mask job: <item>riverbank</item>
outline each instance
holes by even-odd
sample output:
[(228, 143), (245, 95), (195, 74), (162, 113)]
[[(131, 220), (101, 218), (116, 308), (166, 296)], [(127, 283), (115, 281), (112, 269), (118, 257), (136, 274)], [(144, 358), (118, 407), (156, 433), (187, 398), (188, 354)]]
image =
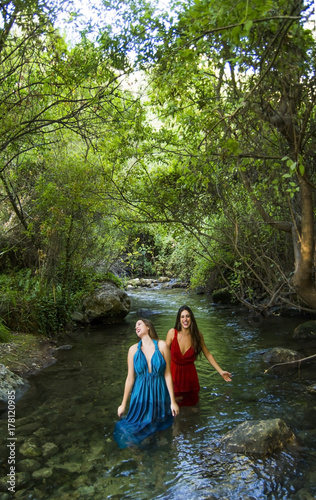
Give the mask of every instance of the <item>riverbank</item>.
[(54, 355), (56, 348), (56, 342), (40, 336), (31, 334), (25, 334), (11, 333), (10, 342), (4, 343), (0, 343), (0, 363), (6, 366), (9, 370), (23, 378), (26, 378), (49, 366), (57, 361)]

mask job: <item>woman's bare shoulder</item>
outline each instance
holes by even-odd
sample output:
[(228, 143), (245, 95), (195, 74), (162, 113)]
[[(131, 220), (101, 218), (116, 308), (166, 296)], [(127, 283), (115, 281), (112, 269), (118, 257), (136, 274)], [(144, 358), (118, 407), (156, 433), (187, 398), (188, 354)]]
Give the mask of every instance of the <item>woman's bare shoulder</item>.
[(158, 341), (158, 345), (159, 349), (164, 349), (168, 346), (167, 345), (166, 341), (162, 340), (159, 339)]
[(170, 328), (167, 334), (167, 336), (169, 336), (173, 337), (175, 334), (175, 328), (171, 328), (171, 330)]
[(166, 341), (168, 346), (170, 346), (170, 345), (174, 338), (175, 334), (175, 328), (171, 328), (168, 332), (167, 334)]
[(132, 347), (131, 345), (128, 352), (131, 354), (136, 352), (138, 347), (138, 343), (135, 343), (137, 344), (133, 344)]

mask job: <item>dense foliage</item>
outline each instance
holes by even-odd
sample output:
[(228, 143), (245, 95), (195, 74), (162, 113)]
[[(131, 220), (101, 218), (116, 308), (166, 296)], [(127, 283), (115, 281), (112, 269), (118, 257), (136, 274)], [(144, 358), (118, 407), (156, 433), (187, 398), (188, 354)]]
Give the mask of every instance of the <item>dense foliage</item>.
[(310, 311), (316, 311), (314, 218), (315, 162), (315, 33), (312, 2), (254, 0), (249, 2), (202, 0), (172, 3), (169, 10), (142, 0), (113, 1), (95, 5), (99, 10), (93, 30), (88, 22), (70, 43), (55, 26), (58, 13), (62, 10), (75, 27), (78, 17), (70, 3), (7, 0), (1, 4), (0, 43), (0, 135), (1, 229), (0, 233), (1, 317), (8, 327), (23, 331), (38, 331), (50, 335), (64, 329), (78, 297), (97, 279), (112, 270), (117, 276), (166, 274), (186, 281), (193, 287), (204, 285), (210, 291), (225, 287), (235, 300), (266, 314), (282, 306), (295, 305)]
[[(313, 2), (237, 2), (230, 0), (221, 3), (202, 1), (175, 3), (176, 19), (155, 18), (147, 3), (143, 2), (141, 13), (133, 9), (134, 1), (129, 12), (121, 6), (121, 27), (129, 23), (130, 29), (126, 37), (126, 46), (138, 51), (137, 65), (147, 71), (150, 87), (148, 96), (161, 125), (152, 150), (156, 152), (155, 161), (160, 163), (153, 172), (152, 163), (147, 169), (145, 183), (146, 206), (143, 220), (147, 219), (148, 205), (156, 209), (150, 218), (183, 224), (185, 237), (189, 234), (198, 241), (197, 251), (209, 262), (210, 270), (217, 268), (223, 280), (244, 304), (255, 306), (264, 313), (277, 303), (290, 304), (298, 299), (303, 308), (314, 310), (316, 306), (316, 294), (314, 270), (314, 216), (315, 156), (315, 29), (310, 20), (314, 13)], [(146, 22), (150, 29), (140, 29)], [(130, 193), (130, 199), (135, 200), (135, 193)], [(124, 27), (119, 36), (127, 34)]]

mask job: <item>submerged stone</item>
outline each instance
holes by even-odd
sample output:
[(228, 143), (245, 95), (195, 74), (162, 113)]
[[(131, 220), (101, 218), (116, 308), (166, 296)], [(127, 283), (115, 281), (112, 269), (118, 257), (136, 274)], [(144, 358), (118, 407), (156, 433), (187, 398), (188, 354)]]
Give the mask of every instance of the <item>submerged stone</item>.
[(81, 470), (82, 464), (77, 462), (66, 462), (62, 464), (61, 464), (55, 467), (61, 470), (64, 470), (70, 473), (77, 473), (81, 472)]
[(73, 486), (76, 490), (81, 487), (91, 485), (91, 480), (86, 474), (78, 476), (72, 483)]
[(147, 318), (155, 314), (155, 311), (148, 309), (138, 309), (137, 312), (137, 316), (140, 318)]
[[(15, 484), (14, 485), (15, 490), (26, 484), (29, 480), (31, 475), (27, 472), (16, 472), (14, 476), (14, 480), (11, 485)], [(8, 490), (8, 486), (10, 486), (10, 483), (8, 483), (9, 476), (7, 477), (2, 477), (0, 480), (0, 491), (5, 492), (9, 491)], [(13, 498), (12, 494), (10, 498)]]
[(277, 418), (275, 419), (245, 422), (244, 422), (228, 433), (222, 438), (221, 445), (229, 452), (263, 456), (269, 455), (276, 451), (282, 450), (288, 443), (294, 442), (295, 436), (292, 431), (282, 419)]
[(35, 436), (39, 438), (42, 438), (48, 434), (49, 434), (49, 429), (47, 428), (41, 427), (37, 429), (33, 434)]
[(26, 436), (33, 435), (34, 433), (38, 428), (38, 422), (35, 421), (27, 423), (20, 425), (20, 423), (21, 422), (17, 421), (17, 428), (20, 435)]
[(38, 470), (34, 471), (32, 475), (33, 479), (45, 479), (52, 476), (53, 472), (52, 469), (45, 467), (47, 468), (42, 468)]
[(18, 463), (18, 467), (19, 471), (24, 472), (29, 472), (31, 473), (41, 468), (41, 466), (40, 462), (34, 459), (29, 459), (31, 458), (22, 460)]
[(79, 494), (85, 497), (92, 497), (94, 495), (95, 491), (95, 487), (93, 486), (83, 486), (78, 488), (78, 492), (81, 493)]
[(44, 458), (48, 458), (56, 454), (59, 450), (58, 446), (54, 443), (48, 442), (49, 443), (45, 443), (42, 447), (43, 451), (43, 454), (42, 452)]
[(18, 451), (24, 456), (29, 458), (33, 458), (38, 457), (42, 455), (42, 451), (32, 439), (31, 440), (25, 441), (21, 446)]

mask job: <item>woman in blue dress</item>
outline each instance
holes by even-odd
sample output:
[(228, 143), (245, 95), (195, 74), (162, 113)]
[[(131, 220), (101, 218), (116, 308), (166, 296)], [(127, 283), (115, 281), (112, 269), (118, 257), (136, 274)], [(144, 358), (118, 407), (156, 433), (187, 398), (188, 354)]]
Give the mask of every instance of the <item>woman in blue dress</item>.
[(179, 408), (175, 400), (173, 385), (170, 368), (171, 360), (170, 351), (165, 342), (159, 339), (152, 323), (146, 319), (139, 319), (136, 324), (136, 333), (140, 340), (137, 344), (131, 346), (128, 353), (128, 370), (122, 402), (117, 411), (119, 418), (124, 414), (129, 396), (131, 395), (129, 408), (126, 418), (117, 422), (114, 432), (114, 437), (121, 449), (133, 445), (137, 445), (147, 437), (160, 430), (164, 430), (173, 424), (173, 419), (179, 412)]

